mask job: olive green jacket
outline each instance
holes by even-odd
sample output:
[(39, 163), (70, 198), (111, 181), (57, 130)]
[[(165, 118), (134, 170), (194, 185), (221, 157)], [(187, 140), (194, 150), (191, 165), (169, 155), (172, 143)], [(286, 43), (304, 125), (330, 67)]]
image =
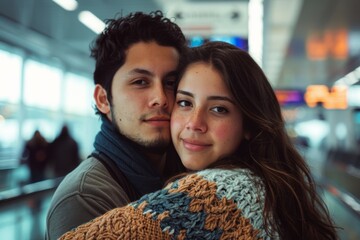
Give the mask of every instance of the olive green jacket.
[(57, 189), (52, 199), (46, 221), (46, 239), (56, 239), (66, 232), (114, 208), (126, 205), (130, 200), (124, 190), (111, 175), (102, 163), (93, 157), (90, 157), (85, 160), (73, 171), (66, 176)]

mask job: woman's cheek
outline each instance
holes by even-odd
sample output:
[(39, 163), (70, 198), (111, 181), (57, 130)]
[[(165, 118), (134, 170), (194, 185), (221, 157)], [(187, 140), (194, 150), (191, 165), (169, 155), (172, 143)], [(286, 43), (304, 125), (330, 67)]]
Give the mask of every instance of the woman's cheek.
[(177, 136), (181, 129), (182, 121), (180, 120), (178, 115), (176, 114), (174, 114), (171, 116), (170, 129), (171, 127), (170, 131), (171, 129), (171, 135), (173, 136), (173, 140), (175, 136)]
[(215, 134), (217, 139), (221, 141), (226, 141), (230, 138), (231, 140), (234, 130), (231, 126), (231, 124), (222, 124), (214, 128), (214, 134)]

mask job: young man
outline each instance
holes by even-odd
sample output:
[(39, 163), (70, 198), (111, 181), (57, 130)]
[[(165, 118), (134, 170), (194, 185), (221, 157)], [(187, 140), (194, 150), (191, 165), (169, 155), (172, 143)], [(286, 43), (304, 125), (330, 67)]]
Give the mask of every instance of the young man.
[(92, 48), (92, 55), (96, 61), (94, 76), (95, 85), (94, 96), (96, 104), (96, 111), (101, 117), (102, 122), (101, 131), (97, 134), (94, 144), (95, 150), (89, 158), (84, 161), (64, 179), (54, 194), (47, 218), (47, 239), (56, 239), (67, 231), (104, 213), (109, 210), (126, 204), (147, 193), (160, 189), (163, 185), (166, 178), (182, 170), (182, 165), (173, 159), (168, 160), (164, 157), (166, 151), (170, 146), (170, 130), (169, 125), (170, 115), (174, 101), (173, 87), (180, 55), (186, 45), (185, 37), (178, 26), (163, 16), (161, 12), (157, 11), (149, 14), (136, 13), (117, 19), (108, 20), (106, 29), (100, 34)]

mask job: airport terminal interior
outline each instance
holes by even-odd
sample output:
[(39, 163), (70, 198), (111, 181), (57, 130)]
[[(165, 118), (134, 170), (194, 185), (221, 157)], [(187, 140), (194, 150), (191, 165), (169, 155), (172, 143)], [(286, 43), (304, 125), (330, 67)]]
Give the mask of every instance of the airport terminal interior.
[(338, 232), (340, 240), (351, 240), (360, 239), (360, 25), (360, 0), (148, 0), (0, 0), (0, 238), (10, 240), (44, 240), (46, 214), (53, 194), (64, 175), (56, 172), (51, 163), (44, 167), (43, 175), (37, 179), (32, 179), (26, 161), (25, 143), (38, 133), (45, 142), (51, 142), (58, 136), (65, 126), (78, 145), (80, 160), (84, 159), (92, 152), (94, 138), (100, 127), (99, 117), (95, 115), (93, 96), (94, 85), (92, 77), (94, 66), (89, 47), (94, 39), (105, 28), (107, 19), (137, 11), (149, 12), (160, 10), (180, 26), (186, 37), (190, 47), (198, 46), (209, 41), (226, 41), (249, 52), (265, 72), (278, 98), (290, 137), (309, 165), (318, 185), (318, 189), (334, 221), (339, 228)]

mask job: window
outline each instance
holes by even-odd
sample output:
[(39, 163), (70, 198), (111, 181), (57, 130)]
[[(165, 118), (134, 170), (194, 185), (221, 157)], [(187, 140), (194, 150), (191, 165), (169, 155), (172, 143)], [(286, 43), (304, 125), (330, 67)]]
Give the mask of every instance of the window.
[(37, 62), (33, 60), (28, 60), (25, 62), (24, 75), (24, 101), (25, 105), (30, 106), (42, 108), (55, 111), (60, 109), (61, 99), (61, 88), (62, 72), (60, 69), (56, 68)]
[(21, 87), (20, 89), (21, 80), (22, 60), (21, 56), (5, 51), (0, 49), (0, 101), (3, 101), (13, 103), (18, 103), (20, 98), (20, 93)]
[(92, 98), (93, 100), (93, 83), (90, 79), (71, 73), (66, 74), (64, 84), (65, 84), (63, 93), (64, 111), (70, 113), (81, 115), (91, 115), (95, 113), (92, 107), (93, 103)]

